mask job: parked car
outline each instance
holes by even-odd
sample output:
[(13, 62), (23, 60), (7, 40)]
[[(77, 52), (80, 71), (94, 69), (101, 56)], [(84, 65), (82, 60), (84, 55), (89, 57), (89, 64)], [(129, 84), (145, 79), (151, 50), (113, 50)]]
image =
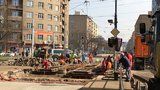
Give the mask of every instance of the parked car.
[(1, 51), (0, 56), (4, 56), (5, 54), (6, 53), (2, 52)]
[(9, 56), (13, 57), (17, 54), (12, 52), (8, 52), (4, 54), (6, 55), (4, 56)]

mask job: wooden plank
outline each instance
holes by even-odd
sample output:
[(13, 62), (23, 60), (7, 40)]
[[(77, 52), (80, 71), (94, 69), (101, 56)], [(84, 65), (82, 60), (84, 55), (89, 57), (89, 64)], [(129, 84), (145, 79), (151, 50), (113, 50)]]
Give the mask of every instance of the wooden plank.
[(106, 81), (104, 80), (100, 80), (102, 81), (95, 81), (91, 87), (89, 88), (101, 88), (105, 87)]
[(119, 90), (119, 81), (108, 81), (107, 85), (105, 87), (106, 90)]
[(132, 90), (130, 82), (125, 82), (124, 80), (123, 84), (124, 86), (124, 90)]

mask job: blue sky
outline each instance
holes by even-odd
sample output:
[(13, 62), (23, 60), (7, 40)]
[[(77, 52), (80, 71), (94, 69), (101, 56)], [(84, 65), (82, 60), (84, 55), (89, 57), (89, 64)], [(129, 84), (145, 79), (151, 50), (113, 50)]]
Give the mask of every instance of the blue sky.
[[(95, 22), (96, 22), (99, 27), (99, 34), (103, 36), (106, 40), (108, 37), (112, 37), (112, 34), (110, 33), (114, 26), (109, 24), (107, 21), (109, 19), (114, 19), (114, 1), (116, 0), (104, 0), (103, 2), (99, 0), (87, 0), (91, 2), (86, 6), (84, 3), (85, 0), (71, 0), (70, 3), (70, 14), (74, 14), (75, 11), (79, 11), (83, 14), (87, 14), (92, 17)], [(118, 0), (118, 29), (120, 32), (121, 33), (117, 36), (123, 38), (123, 41), (127, 41), (129, 40), (131, 36), (133, 31), (134, 31), (134, 26), (137, 19), (140, 14), (147, 14), (149, 10), (150, 12), (151, 10), (151, 1), (153, 0)]]

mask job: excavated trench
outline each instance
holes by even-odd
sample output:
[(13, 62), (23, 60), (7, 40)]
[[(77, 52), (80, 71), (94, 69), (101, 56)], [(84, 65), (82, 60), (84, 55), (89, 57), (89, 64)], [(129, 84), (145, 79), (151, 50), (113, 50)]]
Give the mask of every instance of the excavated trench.
[(95, 75), (92, 72), (93, 69), (96, 68), (97, 64), (93, 65), (80, 65), (76, 64), (78, 65), (69, 65), (54, 67), (53, 66), (51, 70), (46, 70), (42, 69), (34, 70), (36, 69), (29, 67), (31, 68), (25, 68), (14, 70), (9, 71), (2, 75), (1, 73), (1, 81), (13, 81), (20, 82), (43, 83), (54, 83), (67, 84), (80, 85), (84, 85), (93, 79)]

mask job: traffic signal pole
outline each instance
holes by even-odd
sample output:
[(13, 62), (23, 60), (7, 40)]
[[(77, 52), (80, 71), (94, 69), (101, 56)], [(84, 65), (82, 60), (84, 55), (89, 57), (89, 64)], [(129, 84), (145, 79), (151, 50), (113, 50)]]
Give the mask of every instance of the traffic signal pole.
[(115, 11), (114, 24), (114, 28), (117, 29), (117, 0), (115, 0)]
[[(114, 52), (114, 79), (117, 80), (118, 80), (117, 66), (117, 62), (115, 58), (116, 58), (116, 49)], [(114, 29), (117, 29), (117, 21), (118, 23), (117, 18), (117, 0), (115, 0), (115, 10), (114, 23)], [(113, 37), (116, 38), (117, 38), (117, 34), (116, 36)], [(115, 46), (114, 45), (114, 47), (115, 47)]]

